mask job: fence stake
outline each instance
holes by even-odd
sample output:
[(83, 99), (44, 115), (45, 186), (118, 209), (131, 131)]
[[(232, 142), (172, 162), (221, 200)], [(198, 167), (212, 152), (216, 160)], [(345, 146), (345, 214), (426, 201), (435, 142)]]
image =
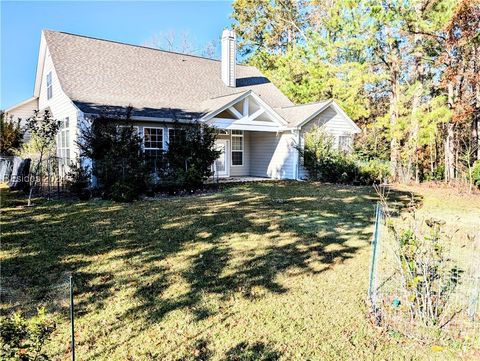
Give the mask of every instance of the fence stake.
[(376, 206), (375, 217), (375, 225), (374, 234), (372, 242), (372, 254), (370, 274), (369, 287), (368, 293), (369, 299), (372, 305), (375, 312), (376, 312), (377, 284), (377, 276), (376, 274), (377, 270), (377, 266), (379, 247), (380, 221), (381, 208), (378, 202)]
[(70, 310), (71, 330), (71, 339), (72, 357), (72, 361), (75, 361), (75, 346), (74, 325), (74, 306), (73, 285), (73, 276), (71, 273), (70, 278)]
[(48, 177), (48, 194), (47, 199), (50, 200), (51, 198), (51, 158), (49, 157), (47, 161)]

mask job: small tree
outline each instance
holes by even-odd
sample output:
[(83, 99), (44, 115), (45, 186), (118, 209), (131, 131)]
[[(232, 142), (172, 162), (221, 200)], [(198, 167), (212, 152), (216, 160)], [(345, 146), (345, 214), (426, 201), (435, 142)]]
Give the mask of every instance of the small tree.
[(31, 206), (31, 201), (33, 190), (37, 184), (40, 168), (44, 157), (54, 144), (59, 127), (58, 121), (53, 118), (49, 110), (45, 110), (42, 115), (37, 109), (33, 116), (27, 120), (27, 129), (31, 134), (36, 143), (36, 148), (38, 152), (38, 158), (36, 162), (32, 162), (32, 170), (29, 179), (29, 188), (28, 206)]
[(89, 188), (91, 181), (91, 173), (88, 167), (82, 165), (81, 159), (77, 159), (76, 162), (72, 163), (68, 172), (66, 175), (66, 185), (70, 192), (80, 198), (80, 200), (88, 200), (91, 196), (91, 192)]
[(183, 187), (192, 190), (197, 189), (202, 186), (205, 180), (212, 175), (212, 171), (211, 167), (213, 163), (220, 155), (220, 151), (215, 149), (216, 132), (214, 128), (202, 123), (195, 122), (191, 124), (176, 124), (174, 131), (174, 139), (170, 139), (168, 150), (166, 153), (167, 168), (163, 175), (163, 182), (169, 183), (175, 187)]
[(10, 156), (14, 155), (14, 151), (19, 149), (22, 144), (23, 132), (20, 126), (20, 118), (15, 123), (12, 118), (9, 122), (5, 120), (5, 114), (2, 110), (0, 113), (0, 155)]
[(128, 109), (124, 115), (113, 116), (102, 116), (93, 118), (81, 128), (78, 144), (81, 156), (92, 160), (92, 174), (96, 179), (98, 188), (102, 190), (105, 197), (120, 201), (132, 201), (148, 188), (150, 174), (142, 148), (142, 139), (133, 126), (130, 117), (131, 109)]

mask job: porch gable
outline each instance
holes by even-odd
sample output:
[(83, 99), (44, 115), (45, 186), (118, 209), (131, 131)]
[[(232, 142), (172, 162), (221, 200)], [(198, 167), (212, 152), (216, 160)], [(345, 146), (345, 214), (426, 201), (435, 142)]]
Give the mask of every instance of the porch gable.
[(282, 118), (259, 97), (254, 93), (250, 91), (243, 94), (214, 111), (204, 116), (201, 120), (205, 121), (210, 125), (216, 128), (228, 130), (243, 130), (258, 131), (277, 132), (285, 130), (287, 125), (286, 121)]

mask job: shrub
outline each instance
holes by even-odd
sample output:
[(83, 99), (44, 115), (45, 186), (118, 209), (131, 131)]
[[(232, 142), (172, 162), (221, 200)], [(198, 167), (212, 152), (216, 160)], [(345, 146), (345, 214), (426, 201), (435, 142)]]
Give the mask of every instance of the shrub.
[(23, 132), (20, 126), (20, 119), (14, 124), (13, 120), (9, 121), (5, 121), (5, 116), (4, 112), (0, 112), (0, 154), (3, 155), (10, 156), (14, 155), (15, 151), (19, 149), (22, 144)]
[(149, 188), (150, 182), (150, 171), (142, 147), (142, 139), (133, 126), (130, 119), (131, 109), (127, 109), (125, 116), (109, 117), (104, 116), (91, 119), (89, 124), (81, 129), (79, 144), (81, 156), (93, 160), (92, 173), (97, 182), (96, 186), (100, 189), (105, 198), (113, 198), (124, 201), (132, 201)]
[(305, 144), (303, 148), (298, 148), (304, 160), (304, 166), (308, 173), (310, 179), (315, 180), (334, 183), (356, 183), (366, 184), (381, 183), (390, 177), (390, 168), (388, 162), (379, 160), (359, 161), (352, 155), (334, 149), (333, 139), (324, 133), (317, 127), (304, 135)]
[(459, 280), (460, 271), (445, 254), (444, 249), (447, 236), (442, 230), (445, 221), (433, 219), (428, 219), (424, 221), (429, 231), (423, 234), (418, 224), (413, 224), (403, 229), (396, 229), (392, 226), (394, 237), (399, 247), (396, 255), (399, 261), (400, 271), (404, 281), (402, 284), (409, 304), (409, 311), (414, 318), (427, 326), (440, 326), (439, 322), (448, 310), (447, 306), (450, 301), (450, 297)]
[(440, 181), (444, 180), (445, 172), (445, 168), (444, 164), (440, 164), (431, 171), (425, 173), (425, 177), (424, 177), (426, 181)]
[(358, 162), (358, 180), (360, 183), (369, 185), (383, 183), (389, 180), (391, 176), (391, 170), (389, 162), (385, 161), (377, 160), (371, 160), (367, 162)]
[(166, 164), (160, 177), (161, 186), (170, 190), (177, 189), (195, 190), (201, 187), (206, 179), (212, 174), (211, 165), (220, 154), (214, 147), (216, 138), (216, 134), (215, 129), (207, 125), (196, 122), (192, 124), (184, 125), (176, 124), (173, 134), (176, 134), (170, 141), (168, 145), (168, 149), (165, 155), (166, 160)]
[(304, 147), (297, 147), (303, 159), (304, 166), (308, 173), (310, 179), (327, 182), (338, 182), (347, 183), (353, 181), (357, 172), (355, 164), (352, 158), (346, 154), (338, 151), (334, 149), (333, 138), (324, 133), (320, 128), (316, 127), (313, 130), (304, 134)]
[(54, 323), (48, 319), (44, 308), (38, 310), (38, 314), (30, 319), (26, 319), (19, 314), (16, 313), (9, 317), (4, 316), (0, 317), (0, 359), (5, 360), (49, 360), (48, 356), (42, 351), (44, 345), (55, 328)]
[(476, 186), (480, 188), (480, 160), (478, 160), (473, 164), (472, 171), (472, 181)]
[(91, 191), (89, 190), (91, 173), (87, 167), (83, 167), (79, 161), (78, 161), (70, 165), (70, 169), (66, 176), (67, 179), (66, 184), (70, 192), (78, 197), (82, 200), (88, 200), (91, 195)]
[(120, 181), (114, 183), (110, 189), (110, 193), (106, 196), (117, 202), (132, 202), (137, 199), (139, 194), (137, 188), (132, 184), (127, 183), (122, 180), (118, 180)]

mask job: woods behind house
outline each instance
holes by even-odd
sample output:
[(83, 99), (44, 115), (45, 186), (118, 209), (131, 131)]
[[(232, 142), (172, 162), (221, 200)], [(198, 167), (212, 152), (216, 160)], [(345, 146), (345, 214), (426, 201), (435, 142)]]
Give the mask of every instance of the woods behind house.
[(476, 0), (427, 0), (389, 1), (369, 0), (358, 2), (349, 0), (279, 1), (260, 1), (236, 0), (233, 4), (234, 29), (239, 36), (240, 53), (245, 57), (247, 62), (256, 66), (296, 103), (307, 103), (333, 97), (364, 131), (356, 142), (357, 153), (366, 159), (389, 160), (393, 179), (404, 182), (429, 180), (470, 181), (475, 161), (480, 158), (479, 140), (480, 106), (480, 2)]

